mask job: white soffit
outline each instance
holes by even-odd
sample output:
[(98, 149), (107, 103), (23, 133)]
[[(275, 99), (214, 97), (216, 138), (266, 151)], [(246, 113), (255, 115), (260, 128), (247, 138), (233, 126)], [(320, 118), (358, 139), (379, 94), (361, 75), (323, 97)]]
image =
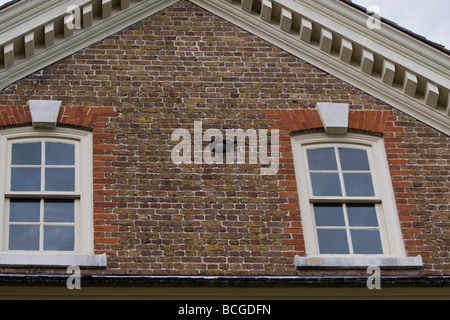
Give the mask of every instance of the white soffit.
[[(345, 81), (404, 112), (445, 133), (450, 135), (450, 56), (381, 22), (381, 29), (368, 29), (369, 16), (340, 1), (318, 0), (189, 0), (196, 4), (302, 59)], [(0, 11), (0, 90), (15, 82), (92, 44), (179, 1), (175, 0), (66, 0), (58, 1), (37, 0), (33, 1), (22, 1)], [(74, 14), (82, 17), (80, 21), (73, 20)], [(68, 10), (69, 6), (76, 9)]]
[(22, 1), (0, 11), (0, 91), (14, 82), (23, 78), (103, 39), (179, 1), (180, 0), (63, 0), (59, 1), (36, 0), (32, 1)]

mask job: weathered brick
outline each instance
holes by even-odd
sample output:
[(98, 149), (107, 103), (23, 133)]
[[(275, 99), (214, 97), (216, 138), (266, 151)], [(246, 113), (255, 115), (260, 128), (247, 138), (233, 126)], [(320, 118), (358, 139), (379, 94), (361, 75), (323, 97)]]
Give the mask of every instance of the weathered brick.
[[(323, 126), (315, 106), (317, 102), (349, 103), (349, 130), (369, 134), (383, 135), (407, 254), (411, 256), (421, 254), (427, 262), (422, 274), (449, 274), (450, 261), (437, 256), (439, 252), (448, 252), (448, 240), (450, 200), (447, 195), (449, 163), (448, 137), (361, 91), (187, 1), (180, 1), (175, 5), (111, 36), (9, 86), (0, 95), (0, 128), (32, 124), (27, 104), (27, 99), (59, 99), (64, 102), (57, 125), (92, 130), (94, 142), (94, 252), (109, 254), (108, 268), (97, 272), (114, 274), (197, 275), (245, 275), (258, 274), (295, 275), (293, 257), (306, 255), (290, 138), (291, 133), (323, 132)], [(280, 129), (280, 169), (277, 175), (269, 177), (260, 175), (259, 165), (175, 165), (170, 160), (170, 152), (176, 144), (169, 139), (175, 128), (187, 128), (193, 133), (193, 122), (203, 120), (204, 130), (211, 128), (223, 131), (230, 128)]]

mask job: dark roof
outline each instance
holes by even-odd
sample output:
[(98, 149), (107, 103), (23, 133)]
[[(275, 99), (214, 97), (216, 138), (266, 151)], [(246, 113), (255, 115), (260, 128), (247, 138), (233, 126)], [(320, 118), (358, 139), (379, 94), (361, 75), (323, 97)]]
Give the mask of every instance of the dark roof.
[[(443, 45), (437, 43), (430, 40), (425, 37), (418, 34), (408, 29), (403, 27), (396, 23), (388, 19), (381, 17), (381, 21), (394, 28), (420, 41), (450, 56), (450, 49), (448, 49)], [(367, 8), (352, 2), (351, 0), (338, 0), (368, 15)]]
[(10, 1), (9, 1), (1, 5), (0, 6), (0, 10), (2, 10), (9, 6), (10, 6), (22, 0), (12, 0)]
[[(126, 286), (139, 287), (152, 287), (157, 286), (168, 287), (173, 286), (180, 287), (184, 286), (191, 287), (209, 287), (213, 286), (232, 287), (312, 287), (360, 287), (365, 285), (368, 277), (363, 275), (346, 275), (330, 276), (326, 275), (312, 276), (163, 276), (129, 275), (106, 275), (85, 274), (81, 275), (82, 282), (87, 286), (108, 287), (113, 286), (122, 287)], [(65, 274), (0, 274), (0, 285), (21, 286), (25, 285), (32, 286), (44, 286), (65, 285), (69, 275)], [(450, 276), (412, 276), (383, 276), (382, 278), (384, 287), (450, 287)]]

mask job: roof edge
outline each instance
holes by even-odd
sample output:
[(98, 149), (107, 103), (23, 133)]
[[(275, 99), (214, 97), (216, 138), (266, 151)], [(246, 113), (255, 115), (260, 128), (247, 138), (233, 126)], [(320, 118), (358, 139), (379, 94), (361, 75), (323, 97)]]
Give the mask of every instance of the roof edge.
[(367, 26), (368, 16), (340, 1), (318, 0), (269, 0), (262, 2), (260, 7), (251, 6), (252, 0), (189, 0), (290, 53), (335, 76), (446, 134), (450, 136), (450, 57), (443, 53), (387, 25), (383, 24), (380, 30), (369, 30)]
[[(353, 287), (355, 286), (364, 287), (369, 276), (357, 275), (342, 275), (332, 276), (328, 275), (316, 276), (266, 276), (262, 275), (258, 276), (186, 276), (142, 275), (92, 275), (87, 274), (79, 276), (84, 286), (135, 286), (139, 287), (154, 286), (170, 287), (195, 286), (249, 287), (253, 286), (264, 287), (302, 287), (306, 286), (323, 287), (340, 287), (344, 286)], [(70, 274), (63, 275), (53, 274), (0, 274), (0, 285), (7, 285), (53, 286), (58, 285), (65, 285)], [(414, 275), (406, 276), (380, 276), (384, 286), (450, 287), (450, 276), (426, 276)]]

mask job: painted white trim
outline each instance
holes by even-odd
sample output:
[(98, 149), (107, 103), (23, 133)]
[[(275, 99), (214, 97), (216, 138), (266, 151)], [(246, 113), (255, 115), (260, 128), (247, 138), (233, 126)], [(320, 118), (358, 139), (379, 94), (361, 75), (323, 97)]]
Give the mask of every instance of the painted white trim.
[[(385, 65), (395, 68), (396, 77), (403, 78), (405, 71), (413, 72), (424, 83), (432, 82), (442, 91), (440, 97), (441, 105), (432, 108), (427, 105), (424, 96), (418, 91), (413, 97), (399, 87), (397, 82), (389, 83), (385, 73), (379, 73), (374, 70), (367, 72), (366, 65), (361, 69), (360, 61), (354, 60), (348, 61), (349, 52), (341, 56), (339, 52), (332, 51), (328, 53), (320, 49), (320, 42), (304, 39), (294, 31), (287, 32), (275, 19), (270, 22), (263, 21), (258, 15), (241, 10), (239, 6), (224, 0), (190, 0), (194, 3), (210, 11), (294, 55), (364, 91), (402, 111), (449, 135), (450, 135), (450, 104), (446, 106), (445, 101), (450, 90), (450, 57), (439, 51), (383, 23), (381, 30), (372, 31), (368, 29), (366, 24), (368, 16), (349, 6), (339, 1), (321, 0), (294, 0), (272, 1), (272, 5), (280, 7), (294, 14), (306, 18), (320, 29), (325, 28), (333, 33), (333, 37), (345, 44), (339, 47), (347, 50), (351, 47), (355, 55), (357, 49), (369, 56), (374, 55), (375, 65), (379, 60)], [(307, 21), (302, 17), (301, 23)]]
[[(190, 1), (325, 71), (450, 136), (450, 56), (384, 23), (379, 30), (371, 30), (366, 26), (369, 16), (340, 1), (320, 0), (268, 0), (264, 2), (262, 13), (254, 11), (253, 0), (190, 0)], [(109, 6), (102, 6), (93, 18), (92, 0), (42, 1), (24, 1), (0, 11), (0, 32), (2, 36), (0, 47), (5, 53), (3, 64), (0, 60), (0, 89), (84, 48), (179, 1), (171, 0), (121, 1), (110, 13)], [(70, 4), (82, 7), (84, 25), (82, 29), (68, 31), (63, 22)], [(14, 51), (23, 46), (14, 46), (28, 39), (33, 32), (39, 35), (45, 33), (43, 37), (34, 36), (35, 40), (42, 38), (46, 45), (34, 42), (35, 49), (28, 48), (29, 55)], [(65, 34), (65, 38), (55, 38), (56, 33)], [(299, 31), (300, 24), (309, 28)], [(54, 30), (58, 26), (63, 26), (63, 30)], [(281, 17), (274, 17), (277, 12)], [(416, 79), (411, 83), (408, 79)]]
[(310, 268), (318, 269), (319, 268), (366, 268), (370, 266), (377, 266), (381, 268), (422, 268), (423, 266), (422, 258), (420, 255), (415, 257), (400, 257), (396, 256), (386, 257), (382, 256), (378, 257), (363, 256), (355, 257), (327, 256), (315, 256), (305, 257), (295, 256), (295, 266), (297, 269)]
[[(393, 188), (386, 155), (383, 138), (363, 134), (347, 133), (346, 135), (336, 136), (328, 135), (324, 133), (313, 133), (311, 134), (299, 134), (291, 137), (295, 172), (297, 184), (305, 244), (305, 249), (307, 257), (314, 257), (320, 255), (316, 235), (310, 201), (312, 194), (307, 167), (306, 157), (304, 148), (313, 145), (352, 145), (364, 147), (369, 151), (369, 158), (374, 186), (375, 193), (374, 202), (378, 202), (381, 198), (382, 213), (379, 217), (379, 225), (383, 227), (384, 231), (381, 235), (385, 252), (383, 256), (393, 256), (406, 257), (401, 229), (396, 207)], [(350, 257), (353, 255), (341, 255)]]
[(55, 128), (59, 114), (62, 101), (48, 100), (29, 100), (28, 102), (31, 115), (32, 119), (32, 124), (35, 128), (39, 127), (48, 128)]
[[(0, 184), (0, 251), (7, 251), (4, 245), (7, 241), (6, 235), (3, 231), (6, 223), (6, 205), (5, 196), (8, 191), (7, 184), (9, 180), (8, 160), (7, 158), (9, 141), (20, 139), (31, 139), (38, 140), (43, 138), (47, 138), (69, 140), (73, 140), (77, 142), (79, 151), (76, 161), (76, 165), (78, 169), (78, 174), (75, 191), (72, 196), (77, 196), (79, 205), (78, 215), (79, 221), (76, 222), (76, 226), (79, 231), (75, 247), (78, 254), (91, 254), (94, 252), (93, 229), (94, 231), (93, 220), (93, 148), (92, 133), (87, 131), (61, 127), (53, 129), (36, 129), (32, 127), (22, 127), (9, 129), (0, 130), (0, 170), (2, 170), (5, 178)], [(51, 192), (40, 192), (35, 194), (44, 197), (48, 194), (52, 197), (59, 194)], [(71, 193), (64, 193), (60, 195), (71, 196)]]
[(330, 134), (346, 134), (348, 129), (349, 109), (349, 105), (340, 103), (317, 103), (317, 108), (325, 130), (325, 133)]
[(106, 254), (99, 255), (79, 254), (50, 254), (44, 253), (40, 254), (22, 253), (0, 253), (0, 266), (16, 267), (20, 266), (59, 267), (66, 267), (70, 266), (87, 267), (103, 268), (107, 266), (107, 258)]
[[(29, 75), (72, 54), (93, 44), (179, 1), (180, 0), (148, 0), (137, 2), (121, 11), (99, 20), (94, 18), (95, 23), (85, 29), (73, 30), (63, 39), (54, 39), (53, 45), (43, 49), (35, 50), (35, 54), (26, 59), (17, 58), (13, 65), (5, 69), (0, 69), (0, 90), (6, 87), (12, 83)], [(23, 33), (28, 33), (33, 30), (37, 31), (49, 24), (62, 19), (66, 16), (66, 11), (70, 4), (82, 7), (87, 6), (93, 1), (89, 0), (66, 0), (64, 1), (36, 1), (35, 5), (30, 1), (25, 1), (24, 8), (14, 7), (18, 12), (11, 13), (13, 17), (12, 21), (8, 16), (8, 8), (0, 13), (0, 20), (9, 21), (0, 26), (0, 32), (2, 36), (0, 47), (12, 41), (19, 41)], [(26, 10), (29, 6), (30, 10)]]

